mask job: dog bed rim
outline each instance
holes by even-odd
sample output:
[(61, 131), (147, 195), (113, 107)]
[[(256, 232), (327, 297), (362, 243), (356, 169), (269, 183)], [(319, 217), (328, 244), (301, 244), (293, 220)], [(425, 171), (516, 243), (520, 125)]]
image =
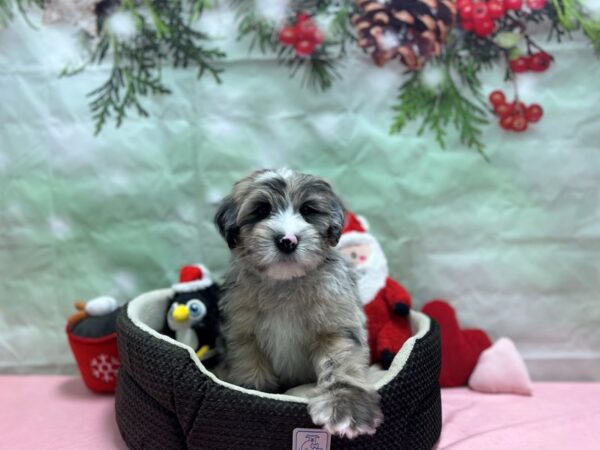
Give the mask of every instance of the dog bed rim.
[[(127, 316), (135, 326), (158, 339), (181, 348), (188, 352), (191, 359), (202, 374), (208, 377), (217, 384), (225, 388), (237, 391), (246, 394), (279, 401), (301, 403), (307, 404), (309, 399), (290, 395), (268, 393), (252, 389), (245, 388), (225, 381), (218, 378), (203, 365), (192, 348), (159, 332), (140, 320), (140, 312), (147, 303), (165, 301), (174, 296), (175, 292), (172, 288), (146, 291), (136, 297), (127, 304), (126, 309)], [(426, 335), (431, 325), (430, 318), (423, 313), (411, 310), (410, 317), (411, 325), (419, 331), (408, 339), (394, 358), (387, 372), (372, 386), (378, 390), (394, 379), (403, 368), (411, 354), (416, 341)]]

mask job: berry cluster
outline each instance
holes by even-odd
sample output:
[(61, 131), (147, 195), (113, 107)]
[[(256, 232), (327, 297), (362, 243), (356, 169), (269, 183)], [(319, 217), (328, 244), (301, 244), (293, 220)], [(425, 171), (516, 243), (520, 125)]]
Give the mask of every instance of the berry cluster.
[(281, 29), (279, 35), (279, 41), (286, 46), (294, 46), (297, 56), (309, 56), (314, 53), (316, 46), (320, 45), (323, 41), (323, 35), (309, 15), (305, 13), (298, 13), (295, 23)]
[[(524, 0), (458, 0), (456, 5), (462, 28), (467, 31), (471, 31), (481, 37), (485, 37), (490, 35), (495, 31), (496, 27), (495, 21), (502, 19), (508, 11), (518, 11), (522, 9)], [(538, 10), (543, 8), (547, 5), (547, 0), (526, 0), (527, 7), (531, 10)]]
[(496, 114), (500, 119), (500, 126), (504, 129), (509, 131), (522, 132), (527, 129), (529, 123), (535, 123), (539, 121), (543, 114), (543, 110), (541, 106), (537, 104), (532, 104), (528, 106), (518, 100), (507, 104), (505, 95), (501, 90), (497, 90), (490, 93), (489, 100), (493, 107)]
[(494, 21), (500, 19), (504, 16), (506, 8), (506, 3), (515, 0), (492, 0), (486, 1), (458, 0), (457, 5), (458, 13), (460, 17), (462, 28), (467, 31), (471, 31), (481, 37), (488, 36), (494, 32), (496, 27)]
[(538, 72), (544, 72), (549, 68), (552, 62), (552, 57), (548, 54), (544, 52), (539, 52), (529, 55), (524, 55), (510, 61), (510, 66), (513, 73), (521, 73), (529, 71)]

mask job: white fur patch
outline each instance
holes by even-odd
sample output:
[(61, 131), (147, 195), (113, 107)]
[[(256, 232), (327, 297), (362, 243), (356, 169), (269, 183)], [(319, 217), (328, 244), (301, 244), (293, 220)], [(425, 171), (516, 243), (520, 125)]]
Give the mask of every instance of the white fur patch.
[(293, 262), (280, 262), (270, 266), (266, 272), (268, 277), (277, 280), (288, 280), (294, 278), (300, 277), (305, 275), (306, 271), (304, 267), (303, 268), (301, 264)]
[(282, 178), (287, 179), (291, 178), (292, 177), (294, 173), (291, 169), (285, 168), (280, 168), (282, 169), (278, 169), (277, 172)]
[(269, 226), (274, 230), (284, 235), (292, 234), (298, 237), (306, 228), (307, 224), (302, 215), (294, 211), (291, 205), (289, 205), (285, 210), (276, 212), (269, 221)]
[(279, 178), (288, 179), (292, 176), (294, 172), (287, 168), (283, 168), (275, 170), (268, 170), (263, 172), (256, 176), (255, 181), (259, 182), (266, 181)]
[(261, 173), (256, 176), (255, 180), (256, 182), (260, 182), (267, 181), (272, 179), (279, 178), (279, 176), (275, 171), (271, 170), (267, 170), (267, 171)]

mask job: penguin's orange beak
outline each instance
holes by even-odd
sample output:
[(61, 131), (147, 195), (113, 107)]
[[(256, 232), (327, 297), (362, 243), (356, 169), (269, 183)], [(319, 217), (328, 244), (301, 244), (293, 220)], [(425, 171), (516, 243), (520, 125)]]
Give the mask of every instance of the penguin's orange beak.
[(172, 316), (175, 321), (179, 322), (183, 322), (187, 320), (189, 316), (189, 312), (188, 308), (184, 305), (178, 305), (173, 311)]

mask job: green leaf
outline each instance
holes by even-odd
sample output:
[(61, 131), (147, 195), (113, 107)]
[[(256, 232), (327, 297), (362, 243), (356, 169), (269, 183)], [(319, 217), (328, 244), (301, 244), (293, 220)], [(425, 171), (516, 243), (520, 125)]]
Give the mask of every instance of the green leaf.
[[(419, 123), (417, 134), (421, 135), (427, 132), (433, 133), (435, 140), (441, 148), (445, 148), (447, 135), (450, 127), (454, 128), (458, 131), (460, 142), (468, 147), (477, 150), (487, 161), (482, 140), (482, 127), (488, 123), (480, 82), (478, 78), (478, 73), (481, 67), (472, 56), (459, 54), (454, 44), (450, 43), (443, 55), (429, 64), (438, 64), (443, 69), (444, 79), (435, 91), (423, 84), (419, 73), (415, 72), (400, 88), (398, 102), (393, 108), (396, 114), (390, 128), (390, 133), (400, 133), (410, 121), (415, 121)], [(452, 70), (457, 72), (461, 81), (458, 85), (451, 75)]]

